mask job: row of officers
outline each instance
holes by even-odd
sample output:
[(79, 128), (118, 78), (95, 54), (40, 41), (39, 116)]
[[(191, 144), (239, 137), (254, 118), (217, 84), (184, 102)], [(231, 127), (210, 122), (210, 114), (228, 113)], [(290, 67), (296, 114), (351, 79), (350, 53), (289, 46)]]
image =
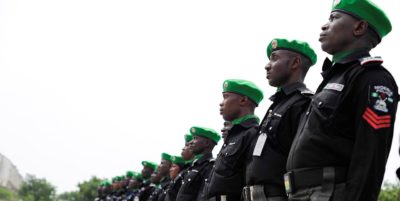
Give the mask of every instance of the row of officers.
[(220, 104), (220, 112), (225, 122), (222, 132), (223, 144), (216, 158), (211, 153), (221, 137), (215, 130), (196, 126), (190, 128), (181, 156), (172, 156), (163, 152), (159, 165), (144, 160), (142, 173), (127, 172), (126, 178), (118, 177), (111, 182), (104, 182), (99, 189), (99, 200), (180, 201), (320, 201), (376, 201), (379, 194), (391, 145), (398, 101), (398, 88), (392, 75), (384, 68), (380, 57), (371, 57), (369, 53), (391, 30), (390, 20), (378, 6), (368, 0), (335, 0), (327, 23), (323, 25), (319, 39), (322, 50), (333, 56), (332, 60), (326, 58), (322, 68), (323, 81), (317, 89), (315, 94), (308, 89), (303, 82), (309, 68), (317, 62), (317, 56), (308, 43), (299, 40), (273, 39), (269, 44), (266, 51), (269, 61), (265, 67), (267, 80), (271, 86), (277, 88), (276, 93), (269, 97), (272, 103), (261, 121), (254, 114), (255, 110), (264, 97), (263, 92), (253, 82), (237, 79), (229, 79), (223, 82), (222, 87), (223, 100)]

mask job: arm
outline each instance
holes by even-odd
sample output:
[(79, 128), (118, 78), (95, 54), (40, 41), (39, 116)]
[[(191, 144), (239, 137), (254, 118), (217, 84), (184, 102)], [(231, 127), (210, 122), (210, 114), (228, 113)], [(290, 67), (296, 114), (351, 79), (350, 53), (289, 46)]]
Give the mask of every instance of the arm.
[[(351, 93), (349, 94), (354, 110), (355, 127), (353, 128), (355, 132), (354, 139), (354, 147), (347, 175), (346, 191), (345, 200), (350, 201), (373, 201), (377, 200), (384, 174), (387, 160), (390, 150), (393, 134), (394, 123), (395, 119), (398, 99), (397, 87), (388, 74), (383, 71), (368, 71), (356, 81)], [(388, 89), (387, 94), (381, 90)], [(393, 95), (389, 96), (391, 90)]]

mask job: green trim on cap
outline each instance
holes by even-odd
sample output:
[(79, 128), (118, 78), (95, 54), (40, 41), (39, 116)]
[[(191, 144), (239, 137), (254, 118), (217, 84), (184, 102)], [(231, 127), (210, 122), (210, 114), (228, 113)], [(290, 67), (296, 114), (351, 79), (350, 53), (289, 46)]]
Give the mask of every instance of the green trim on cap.
[(153, 169), (154, 170), (158, 169), (157, 168), (157, 164), (153, 162), (147, 161), (142, 161), (142, 165)]
[(172, 162), (172, 160), (171, 155), (170, 155), (166, 153), (162, 153), (161, 156), (162, 159)]
[(337, 11), (346, 13), (351, 15), (359, 19), (367, 21), (373, 30), (379, 35), (380, 39), (384, 37), (391, 32), (392, 28), (391, 22), (388, 17), (383, 10), (379, 8), (376, 4), (369, 0), (333, 0), (332, 12)]
[(193, 136), (189, 133), (190, 134), (185, 134), (184, 139), (185, 137), (185, 142), (190, 142), (193, 138)]
[(217, 144), (221, 138), (221, 136), (214, 130), (210, 128), (200, 127), (193, 126), (195, 127), (191, 127), (190, 131), (193, 137), (196, 136), (200, 136), (211, 139), (212, 140)]
[(262, 90), (258, 87), (253, 82), (245, 80), (237, 79), (228, 79), (223, 82), (223, 92), (231, 92), (240, 94), (246, 96), (258, 105), (262, 100), (264, 96)]
[(256, 115), (252, 114), (248, 115), (247, 115), (234, 120), (231, 122), (233, 125), (237, 124), (241, 124), (241, 123), (250, 119), (257, 119), (255, 120), (259, 123), (260, 120), (259, 119)]
[(126, 177), (131, 177), (129, 178), (133, 177), (134, 172), (132, 171), (127, 171), (126, 173)]
[(269, 59), (272, 53), (272, 52), (277, 50), (284, 49), (298, 53), (308, 58), (311, 62), (311, 66), (315, 64), (317, 60), (317, 56), (315, 52), (310, 46), (307, 42), (300, 41), (298, 40), (294, 40), (290, 41), (286, 39), (281, 39), (277, 38), (272, 40), (269, 44), (267, 48), (267, 55)]

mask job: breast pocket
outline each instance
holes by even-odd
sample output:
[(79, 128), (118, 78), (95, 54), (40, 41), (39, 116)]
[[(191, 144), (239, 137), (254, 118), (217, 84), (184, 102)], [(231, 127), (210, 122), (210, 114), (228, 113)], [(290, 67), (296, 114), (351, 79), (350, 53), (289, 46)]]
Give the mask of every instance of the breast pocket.
[(223, 160), (225, 164), (225, 165), (232, 169), (234, 169), (236, 166), (242, 155), (243, 149), (243, 138), (241, 137), (242, 138), (237, 138), (233, 140), (230, 140), (230, 142), (226, 143), (226, 145), (220, 154), (220, 158), (221, 156)]
[(186, 174), (183, 180), (182, 179), (182, 184), (181, 188), (183, 188), (185, 194), (191, 194), (197, 192), (199, 187), (200, 187), (198, 180), (199, 180), (199, 171), (195, 169), (191, 170), (189, 170)]
[(314, 114), (313, 113), (313, 118), (318, 118), (316, 119), (311, 119), (311, 122), (322, 122), (322, 127), (323, 125), (326, 129), (327, 128), (333, 123), (333, 117), (334, 117), (340, 103), (340, 97), (341, 93), (338, 91), (327, 89), (325, 89), (316, 95), (315, 95), (311, 103)]

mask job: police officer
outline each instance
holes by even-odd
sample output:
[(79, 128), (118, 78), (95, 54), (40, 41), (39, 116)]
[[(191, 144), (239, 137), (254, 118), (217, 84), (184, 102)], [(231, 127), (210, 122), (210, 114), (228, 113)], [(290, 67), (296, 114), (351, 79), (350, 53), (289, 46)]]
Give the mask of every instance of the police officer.
[(139, 191), (142, 184), (142, 176), (141, 174), (136, 172), (132, 172), (132, 176), (128, 183), (127, 191), (125, 197), (125, 201), (133, 201), (135, 197)]
[(295, 40), (280, 39), (272, 39), (267, 48), (267, 54), (269, 61), (265, 67), (269, 84), (277, 89), (276, 93), (270, 97), (272, 103), (262, 121), (257, 134), (252, 143), (250, 151), (250, 159), (247, 160), (246, 171), (246, 186), (243, 190), (244, 199), (248, 201), (267, 201), (276, 201), (287, 200), (287, 196), (285, 190), (283, 180), (283, 176), (286, 171), (286, 160), (300, 120), (311, 100), (312, 92), (307, 89), (303, 81), (309, 68), (316, 63), (316, 55), (312, 48), (306, 42)]
[(166, 191), (165, 201), (175, 201), (180, 188), (182, 184), (182, 181), (186, 173), (188, 168), (190, 167), (194, 157), (194, 155), (190, 149), (189, 147), (191, 140), (192, 142), (193, 136), (190, 134), (186, 134), (184, 137), (185, 141), (185, 145), (182, 150), (181, 155), (184, 162), (184, 163), (181, 170), (178, 175), (174, 178), (171, 177), (171, 182), (169, 186)]
[(151, 182), (150, 180), (151, 176), (153, 173), (157, 168), (157, 164), (153, 162), (147, 161), (142, 161), (143, 168), (141, 172), (143, 180), (142, 186), (140, 190), (135, 198), (135, 201), (147, 201), (151, 193), (151, 188), (150, 186)]
[(152, 201), (163, 200), (163, 193), (167, 188), (170, 182), (169, 171), (171, 167), (172, 163), (172, 156), (166, 153), (162, 153), (161, 156), (161, 162), (159, 166), (158, 167), (158, 173), (161, 177), (160, 184), (152, 193), (148, 200), (148, 201)]
[(251, 139), (256, 136), (259, 120), (254, 114), (255, 109), (263, 98), (263, 92), (253, 83), (249, 81), (236, 79), (230, 79), (223, 82), (223, 100), (220, 104), (220, 112), (226, 122), (231, 122), (225, 126), (230, 128), (227, 132), (223, 145), (216, 160), (215, 165), (205, 189), (208, 200), (219, 201), (219, 200), (234, 201), (240, 201), (243, 187), (245, 186), (245, 167), (246, 151), (249, 147), (251, 143)]
[(317, 200), (376, 201), (380, 190), (391, 145), (398, 100), (398, 88), (392, 76), (382, 65), (382, 59), (378, 57), (370, 57), (369, 51), (377, 45), (391, 30), (391, 24), (384, 12), (369, 0), (336, 0), (333, 5), (329, 20), (322, 28), (319, 40), (323, 51), (333, 55), (333, 63), (328, 59), (323, 63), (323, 79), (301, 124), (289, 155), (287, 165), (288, 172), (285, 177), (290, 200)]
[(176, 201), (189, 201), (204, 200), (204, 194), (201, 193), (204, 187), (205, 182), (211, 172), (214, 161), (212, 154), (212, 150), (221, 138), (219, 134), (214, 130), (209, 128), (199, 127), (193, 127), (189, 130), (193, 136), (193, 139), (190, 143), (190, 149), (195, 156), (195, 159), (192, 163), (184, 177), (176, 199)]

